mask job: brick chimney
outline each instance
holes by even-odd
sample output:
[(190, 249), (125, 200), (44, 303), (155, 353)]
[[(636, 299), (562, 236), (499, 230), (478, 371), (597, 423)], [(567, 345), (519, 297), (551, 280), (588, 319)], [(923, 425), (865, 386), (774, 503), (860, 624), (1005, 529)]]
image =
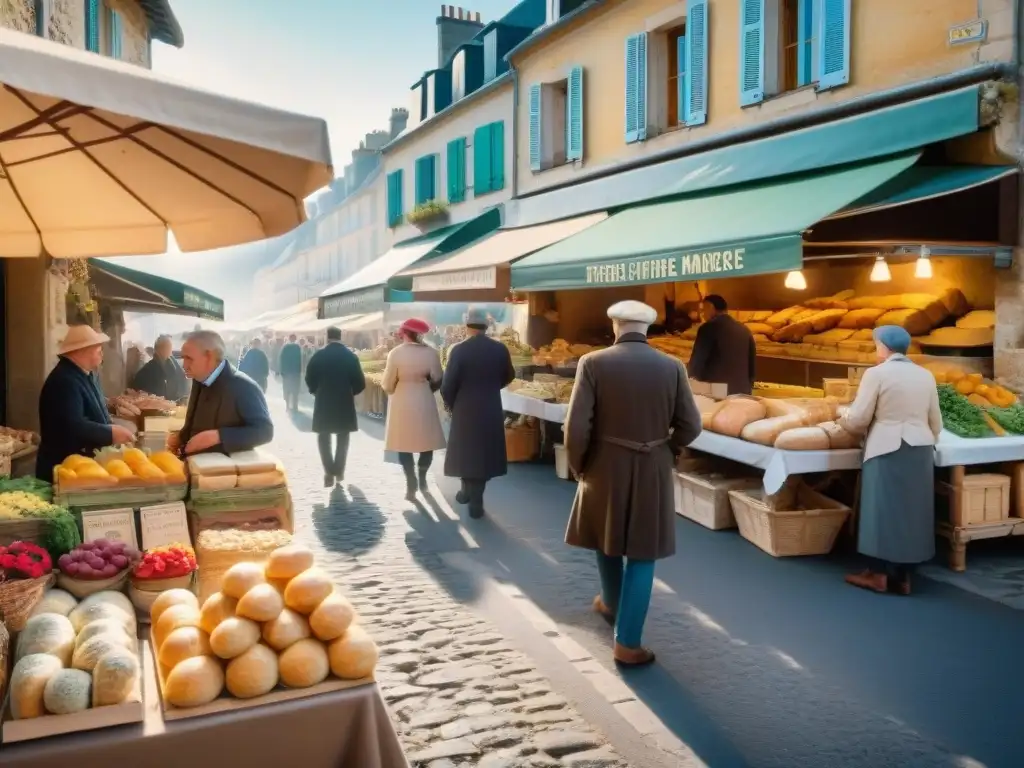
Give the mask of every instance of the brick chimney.
[(402, 108), (393, 108), (391, 112), (389, 133), (392, 140), (402, 133), (406, 129), (409, 119), (409, 110)]
[(471, 40), (484, 26), (479, 12), (472, 12), (460, 7), (448, 5), (441, 5), (441, 14), (436, 20), (438, 32), (438, 68), (444, 67), (459, 46)]

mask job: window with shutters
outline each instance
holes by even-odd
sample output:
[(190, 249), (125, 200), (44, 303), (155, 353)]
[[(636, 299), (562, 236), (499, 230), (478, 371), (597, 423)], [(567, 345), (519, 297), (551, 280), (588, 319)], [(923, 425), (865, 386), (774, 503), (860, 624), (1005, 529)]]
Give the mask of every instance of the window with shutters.
[(464, 201), (466, 197), (466, 140), (463, 136), (448, 142), (446, 150), (446, 170), (448, 203), (459, 203)]
[(477, 128), (474, 133), (473, 140), (473, 190), (476, 197), (503, 189), (505, 185), (505, 163), (504, 154), (505, 144), (504, 121), (496, 121)]
[(87, 50), (96, 53), (100, 53), (100, 0), (85, 0), (85, 41)]
[(403, 171), (399, 169), (387, 175), (387, 196), (388, 226), (393, 227), (398, 226), (402, 221), (404, 216), (403, 203)]
[(437, 176), (436, 161), (436, 155), (431, 154), (417, 158), (415, 166), (415, 205), (418, 206), (436, 199)]
[(122, 21), (120, 14), (116, 11), (104, 5), (105, 13), (104, 36), (106, 40), (106, 52), (109, 57), (119, 60), (122, 59), (123, 34)]
[(685, 53), (686, 39), (686, 29), (685, 24), (665, 32), (665, 43), (667, 59), (666, 84), (665, 98), (667, 102), (666, 123), (669, 128), (685, 126), (685, 116), (683, 112), (683, 105), (685, 98), (686, 57)]
[[(648, 32), (626, 38), (626, 143), (652, 138), (662, 132), (705, 124), (707, 117), (708, 0), (690, 0), (686, 5), (686, 15), (666, 18), (664, 13), (647, 21)], [(646, 62), (641, 58), (646, 51)]]
[(527, 106), (529, 110), (529, 154), (531, 171), (537, 172), (584, 160), (585, 106), (584, 68), (578, 66), (570, 68), (565, 79), (530, 86)]

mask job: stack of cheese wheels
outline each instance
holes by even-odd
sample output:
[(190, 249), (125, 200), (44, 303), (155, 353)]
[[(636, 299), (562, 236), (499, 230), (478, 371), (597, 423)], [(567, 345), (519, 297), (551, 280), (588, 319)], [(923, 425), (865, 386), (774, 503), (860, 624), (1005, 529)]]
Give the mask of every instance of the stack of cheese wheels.
[(280, 684), (288, 688), (308, 688), (323, 682), (331, 675), (344, 680), (358, 680), (372, 676), (379, 654), (376, 644), (356, 621), (355, 610), (337, 590), (327, 574), (315, 566), (311, 550), (293, 543), (273, 551), (265, 563), (237, 563), (222, 576), (220, 591), (209, 596), (200, 609), (192, 593), (177, 589), (163, 594), (153, 606), (152, 618), (165, 700), (178, 708), (202, 706), (215, 700), (225, 688), (233, 697), (249, 699), (267, 694)]

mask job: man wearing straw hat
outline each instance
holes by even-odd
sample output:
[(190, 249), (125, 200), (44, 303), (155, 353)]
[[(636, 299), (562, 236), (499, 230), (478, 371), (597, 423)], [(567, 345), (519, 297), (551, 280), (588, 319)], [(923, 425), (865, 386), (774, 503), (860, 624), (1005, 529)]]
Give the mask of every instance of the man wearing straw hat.
[(100, 390), (96, 374), (103, 363), (103, 345), (111, 340), (107, 335), (96, 331), (88, 325), (71, 325), (58, 350), (59, 360), (45, 381), (39, 398), (41, 443), (38, 450), (36, 471), (38, 479), (53, 482), (53, 469), (71, 454), (91, 455), (94, 451), (107, 446), (134, 442), (134, 436), (129, 429), (112, 423), (104, 396)]

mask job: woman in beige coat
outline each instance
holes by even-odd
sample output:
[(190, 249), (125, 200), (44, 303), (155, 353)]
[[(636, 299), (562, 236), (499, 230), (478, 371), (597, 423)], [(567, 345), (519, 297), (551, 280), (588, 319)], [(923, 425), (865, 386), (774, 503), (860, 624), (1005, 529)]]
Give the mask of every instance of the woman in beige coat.
[[(382, 385), (383, 390), (389, 395), (385, 434), (385, 449), (397, 452), (407, 481), (407, 498), (413, 499), (418, 489), (426, 489), (427, 473), (433, 458), (433, 451), (445, 448), (445, 441), (435, 395), (442, 381), (442, 370), (438, 351), (422, 342), (422, 336), (429, 331), (428, 323), (412, 317), (404, 322), (398, 331), (401, 343), (388, 354)], [(419, 453), (419, 459), (414, 467), (414, 454)]]

